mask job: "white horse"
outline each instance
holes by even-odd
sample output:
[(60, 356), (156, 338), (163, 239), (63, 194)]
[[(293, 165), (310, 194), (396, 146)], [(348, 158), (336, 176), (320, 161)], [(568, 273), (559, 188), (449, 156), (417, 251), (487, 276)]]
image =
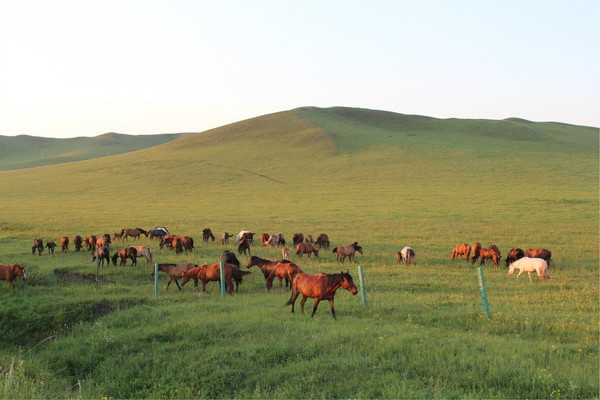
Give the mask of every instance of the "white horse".
[(241, 239), (244, 234), (250, 233), (252, 232), (245, 230), (243, 230), (238, 233), (239, 234), (235, 237), (235, 241), (236, 243), (240, 242)]
[(547, 271), (548, 267), (547, 262), (543, 259), (537, 258), (524, 257), (510, 264), (508, 274), (512, 276), (516, 268), (520, 270), (519, 274), (517, 276), (516, 280), (518, 280), (519, 276), (525, 272), (528, 272), (530, 282), (532, 282), (531, 273), (536, 271), (540, 280), (551, 279)]
[(134, 247), (137, 251), (137, 255), (140, 256), (144, 256), (147, 262), (147, 266), (153, 263), (153, 255), (152, 251), (149, 247), (145, 246), (131, 246)]

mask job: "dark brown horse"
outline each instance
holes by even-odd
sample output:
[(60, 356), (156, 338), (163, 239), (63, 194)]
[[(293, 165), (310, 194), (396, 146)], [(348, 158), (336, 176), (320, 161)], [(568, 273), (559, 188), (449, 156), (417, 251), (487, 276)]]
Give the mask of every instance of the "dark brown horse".
[(113, 265), (117, 266), (116, 265), (117, 258), (121, 258), (120, 266), (125, 266), (128, 258), (132, 260), (132, 266), (137, 265), (137, 251), (135, 247), (126, 247), (124, 248), (120, 248), (112, 257)]
[(310, 243), (299, 242), (296, 249), (296, 254), (297, 254), (299, 258), (301, 258), (303, 254), (307, 254), (308, 258), (310, 258), (312, 253), (313, 254), (318, 258), (318, 250)]
[(92, 261), (97, 261), (97, 266), (104, 265), (104, 260), (106, 260), (107, 264), (107, 266), (110, 266), (110, 259), (109, 248), (105, 246), (101, 247), (98, 247), (93, 251), (92, 256)]
[(110, 246), (111, 242), (112, 244), (111, 236), (110, 234), (106, 233), (102, 235), (102, 237), (107, 246)]
[(83, 239), (80, 235), (76, 235), (73, 240), (75, 248), (76, 251), (80, 251), (82, 249), (83, 245)]
[(69, 238), (66, 236), (65, 236), (61, 238), (61, 252), (68, 252), (69, 250)]
[(212, 232), (210, 228), (207, 228), (203, 229), (202, 237), (204, 242), (208, 242), (210, 238), (213, 242), (215, 241), (215, 237)]
[(48, 241), (45, 246), (49, 250), (49, 254), (53, 255), (54, 254), (54, 250), (57, 246), (55, 242), (53, 241)]
[(302, 313), (304, 313), (304, 304), (308, 298), (314, 298), (315, 300), (311, 317), (313, 317), (320, 301), (325, 300), (329, 301), (332, 317), (336, 319), (334, 307), (334, 299), (337, 289), (341, 287), (347, 290), (355, 296), (357, 292), (357, 289), (350, 274), (346, 271), (339, 274), (323, 274), (325, 273), (314, 274), (298, 273), (292, 283), (292, 293), (290, 298), (285, 305), (292, 305), (291, 311), (293, 314), (295, 302), (300, 293), (304, 296), (300, 303)]
[(324, 248), (328, 249), (330, 245), (330, 241), (328, 235), (324, 233), (321, 233), (317, 238), (316, 243), (315, 241), (316, 246), (320, 248)]
[(25, 281), (26, 279), (25, 267), (17, 264), (5, 265), (0, 264), (0, 280), (5, 280), (11, 285), (14, 290), (15, 286), (13, 281), (18, 277)]
[(471, 247), (469, 244), (463, 243), (461, 244), (457, 244), (453, 250), (451, 255), (453, 260), (456, 258), (460, 258), (460, 256), (464, 256), (464, 258), (468, 263), (470, 252), (471, 254)]
[(122, 240), (122, 234), (119, 232), (114, 232), (113, 235), (113, 239), (115, 240), (120, 239), (118, 240)]
[(239, 254), (246, 254), (246, 250), (251, 256), (250, 246), (250, 242), (249, 239), (243, 239), (239, 242), (238, 249)]
[(307, 234), (305, 238), (305, 242), (313, 244), (314, 242), (312, 235), (308, 234)]
[(86, 248), (86, 250), (91, 250), (95, 248), (96, 247), (97, 237), (94, 235), (89, 235), (91, 236), (87, 237), (84, 241)]
[(480, 251), (482, 247), (480, 242), (475, 242), (472, 247), (472, 255), (471, 260), (472, 264), (474, 264), (480, 256)]
[(296, 247), (298, 244), (303, 242), (304, 240), (304, 235), (301, 233), (294, 233), (292, 237), (292, 239), (294, 247)]
[(354, 256), (357, 251), (361, 254), (363, 254), (362, 247), (358, 245), (358, 242), (354, 242), (353, 244), (349, 245), (345, 245), (337, 246), (332, 250), (337, 256), (337, 261), (343, 263), (347, 256), (351, 262), (354, 258)]
[(39, 256), (41, 256), (41, 252), (43, 251), (44, 247), (43, 240), (38, 238), (36, 238), (35, 240), (34, 238), (32, 249), (32, 254), (36, 254), (35, 253), (37, 249)]
[(289, 281), (293, 282), (293, 278), (299, 273), (303, 273), (302, 269), (297, 265), (291, 262), (285, 260), (275, 265), (266, 280), (266, 290), (269, 291), (273, 284), (273, 280), (277, 277), (279, 281), (280, 285), (280, 290), (283, 291), (283, 285), (282, 283), (283, 279), (289, 279)]
[(523, 250), (519, 248), (512, 248), (509, 252), (506, 258), (506, 267), (509, 267), (510, 264), (515, 261), (525, 256), (525, 254)]
[(140, 235), (144, 234), (147, 238), (148, 236), (148, 232), (140, 228), (125, 228), (121, 230), (122, 240), (127, 240), (128, 237), (132, 237), (135, 239), (139, 239)]
[[(199, 266), (191, 263), (183, 264), (172, 264), (164, 263), (162, 264), (158, 264), (158, 270), (166, 273), (170, 278), (167, 284), (166, 291), (173, 280), (175, 282), (180, 291), (181, 287), (178, 282), (177, 278), (182, 278), (185, 272)], [(152, 270), (152, 275), (156, 274), (154, 267)], [(197, 286), (197, 278), (194, 278), (196, 286)]]
[(551, 251), (544, 248), (533, 249), (529, 248), (525, 253), (525, 257), (536, 258), (540, 258), (544, 259), (547, 263), (549, 268), (550, 264), (551, 258)]

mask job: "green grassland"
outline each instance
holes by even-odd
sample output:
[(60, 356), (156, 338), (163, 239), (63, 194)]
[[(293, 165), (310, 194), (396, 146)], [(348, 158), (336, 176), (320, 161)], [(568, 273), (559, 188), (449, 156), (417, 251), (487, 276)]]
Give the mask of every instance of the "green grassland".
[[(362, 109), (306, 107), (243, 121), (146, 149), (104, 158), (0, 173), (0, 262), (26, 265), (29, 279), (1, 291), (0, 392), (7, 398), (199, 398), (594, 398), (599, 396), (598, 129), (554, 123), (538, 123), (522, 120), (445, 120)], [(57, 241), (63, 236), (114, 233), (125, 227), (152, 228), (159, 225), (197, 240), (193, 253), (176, 255), (144, 237), (140, 242), (153, 248), (157, 262), (216, 263), (224, 249), (235, 249), (234, 244), (201, 243), (201, 230), (209, 226), (218, 237), (223, 231), (283, 232), (289, 242), (293, 233), (328, 234), (334, 246), (358, 241), (366, 251), (353, 262), (338, 265), (331, 251), (321, 251), (319, 258), (296, 260), (304, 272), (337, 272), (348, 269), (358, 286), (357, 265), (364, 267), (367, 303), (341, 289), (335, 299), (337, 321), (333, 321), (326, 301), (311, 319), (312, 300), (307, 301), (307, 314), (289, 312), (287, 292), (265, 291), (263, 275), (254, 266), (236, 295), (221, 299), (216, 282), (208, 285), (211, 294), (193, 292), (191, 283), (179, 291), (161, 275), (159, 297), (155, 297), (151, 267), (139, 259), (137, 267), (102, 267), (103, 284), (97, 286), (74, 275), (96, 273), (89, 252), (36, 256), (29, 251), (34, 237)], [(497, 244), (504, 257), (511, 247), (552, 249), (551, 281), (543, 282), (507, 276), (507, 268), (484, 267), (492, 317), (483, 317), (475, 265), (450, 260), (450, 251), (458, 242)], [(408, 244), (416, 250), (415, 265), (395, 266), (395, 253)], [(251, 253), (270, 259), (280, 259), (280, 251), (255, 244)], [(72, 277), (52, 279), (51, 270), (67, 271)], [(240, 255), (244, 267), (250, 257)]]
[(10, 170), (43, 166), (90, 159), (115, 155), (159, 145), (176, 139), (183, 134), (133, 135), (128, 135), (113, 133), (109, 133), (94, 137), (81, 137), (65, 139), (48, 138), (23, 135), (12, 137), (0, 136), (0, 170)]

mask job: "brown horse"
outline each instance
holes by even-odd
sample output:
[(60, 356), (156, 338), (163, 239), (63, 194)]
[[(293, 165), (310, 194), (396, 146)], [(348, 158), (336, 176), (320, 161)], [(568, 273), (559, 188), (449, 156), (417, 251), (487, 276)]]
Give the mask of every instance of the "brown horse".
[(270, 234), (268, 233), (262, 233), (261, 236), (261, 242), (263, 247), (266, 247), (267, 245), (268, 240), (270, 236)]
[(250, 242), (249, 239), (243, 239), (239, 242), (238, 249), (239, 254), (246, 254), (246, 250), (251, 256), (250, 246)]
[(313, 244), (314, 242), (312, 235), (308, 234), (307, 234), (305, 238), (305, 242)]
[(153, 254), (152, 249), (146, 246), (130, 246), (134, 248), (135, 248), (137, 252), (137, 257), (142, 256), (146, 259), (147, 265), (152, 264), (153, 262)]
[(323, 233), (321, 233), (317, 238), (316, 243), (315, 241), (316, 246), (320, 248), (324, 248), (328, 249), (330, 245), (330, 241), (328, 235)]
[(116, 266), (117, 257), (121, 259), (120, 266), (125, 266), (128, 258), (132, 260), (132, 266), (137, 265), (137, 251), (135, 247), (126, 247), (124, 248), (120, 248), (112, 257), (113, 265)]
[(177, 253), (183, 252), (184, 248), (186, 250), (192, 251), (194, 247), (194, 240), (190, 237), (186, 236), (166, 235), (161, 239), (161, 241), (159, 245), (161, 249), (166, 245), (168, 247), (176, 250), (176, 254)]
[(300, 293), (304, 296), (300, 303), (302, 313), (304, 313), (304, 304), (309, 297), (315, 299), (314, 305), (311, 317), (313, 317), (320, 301), (325, 300), (329, 301), (332, 317), (336, 319), (334, 307), (334, 299), (336, 291), (340, 287), (344, 288), (354, 295), (358, 292), (351, 276), (348, 271), (338, 274), (326, 274), (322, 273), (316, 274), (311, 274), (301, 273), (296, 276), (292, 283), (292, 293), (290, 298), (285, 305), (292, 305), (291, 311), (293, 314), (295, 302)]
[(107, 264), (107, 266), (110, 266), (110, 259), (109, 248), (105, 246), (103, 247), (98, 247), (93, 251), (92, 256), (92, 261), (97, 261), (97, 266), (104, 265), (104, 260), (106, 260)]
[(277, 247), (281, 244), (285, 245), (285, 240), (282, 233), (278, 233), (276, 234), (270, 235), (269, 239), (267, 240), (266, 245), (270, 248)]
[(121, 230), (122, 240), (127, 240), (128, 237), (132, 237), (135, 239), (139, 239), (142, 234), (144, 234), (147, 238), (148, 236), (148, 232), (140, 228), (125, 228)]
[(84, 241), (86, 248), (86, 250), (91, 250), (95, 248), (96, 246), (97, 237), (95, 235), (91, 235), (84, 240)]
[(251, 257), (247, 265), (248, 270), (253, 266), (258, 266), (261, 270), (264, 276), (265, 282), (272, 271), (277, 264), (284, 261), (273, 261), (266, 259), (261, 258), (257, 256), (251, 256)]
[(38, 238), (36, 238), (35, 240), (34, 238), (32, 249), (32, 254), (35, 254), (36, 250), (38, 251), (40, 257), (42, 252), (44, 248), (43, 240)]
[(480, 256), (480, 251), (482, 248), (481, 243), (477, 242), (475, 242), (472, 247), (472, 255), (471, 260), (472, 264), (474, 264)]
[(105, 237), (101, 237), (96, 240), (96, 247), (104, 247), (104, 246), (108, 247), (110, 246), (110, 242), (107, 242), (106, 238)]
[(83, 239), (80, 235), (76, 235), (73, 240), (75, 248), (76, 251), (80, 251), (82, 249), (83, 243)]
[(551, 251), (544, 248), (533, 249), (529, 248), (525, 253), (525, 257), (536, 258), (540, 258), (544, 259), (547, 263), (549, 268), (550, 264), (551, 258)]
[(511, 248), (506, 258), (506, 267), (509, 267), (510, 264), (515, 261), (525, 256), (525, 254), (523, 250), (519, 248)]
[[(196, 267), (184, 273), (181, 286), (183, 286), (191, 279), (199, 279), (202, 283), (202, 292), (210, 294), (206, 289), (206, 283), (210, 281), (216, 281), (220, 282), (221, 276), (220, 263), (210, 265), (204, 264), (198, 267)], [(224, 264), (224, 274), (226, 290), (230, 295), (234, 295), (232, 277), (233, 273), (232, 268), (237, 268), (228, 264)], [(198, 290), (196, 285), (194, 290)]]
[(69, 238), (66, 236), (65, 236), (61, 238), (61, 252), (68, 252), (69, 250)]
[(355, 252), (363, 253), (362, 247), (358, 245), (358, 242), (354, 242), (354, 243), (350, 245), (346, 245), (336, 246), (331, 252), (336, 253), (337, 257), (337, 261), (343, 263), (347, 256), (351, 262), (354, 258)]
[(299, 258), (301, 258), (303, 254), (307, 254), (308, 258), (310, 258), (313, 253), (318, 259), (318, 250), (310, 243), (299, 242), (296, 249), (296, 254), (297, 254)]
[(276, 264), (273, 268), (266, 280), (266, 290), (269, 291), (273, 284), (273, 280), (277, 277), (279, 281), (280, 285), (280, 291), (283, 291), (283, 287), (282, 280), (287, 279), (292, 282), (295, 275), (299, 273), (303, 273), (299, 266), (291, 262), (285, 260)]
[(122, 234), (119, 232), (114, 232), (113, 235), (113, 239), (115, 240), (120, 239), (118, 240), (122, 240)]
[(45, 246), (49, 250), (49, 254), (54, 254), (54, 250), (57, 246), (55, 242), (53, 241), (48, 241)]
[(0, 280), (5, 280), (11, 285), (14, 290), (15, 286), (13, 281), (18, 277), (25, 281), (26, 279), (25, 267), (17, 264), (5, 265), (0, 264)]
[(296, 247), (298, 244), (303, 242), (304, 240), (304, 235), (301, 233), (294, 233), (292, 237), (292, 239), (294, 247)]
[(235, 236), (227, 232), (224, 232), (222, 235), (221, 240), (221, 244), (228, 244), (229, 242), (229, 238)]
[(210, 228), (204, 228), (202, 234), (202, 238), (204, 242), (208, 242), (210, 238), (213, 242), (215, 241), (215, 237), (212, 232)]
[[(167, 284), (166, 291), (173, 280), (181, 291), (181, 288), (178, 282), (177, 278), (182, 278), (185, 272), (199, 266), (191, 263), (185, 264), (158, 264), (158, 270), (166, 273), (170, 278)], [(155, 270), (153, 267), (152, 271), (152, 275), (155, 275)], [(193, 278), (195, 281), (197, 287), (197, 278)]]
[(461, 254), (464, 258), (468, 263), (470, 252), (471, 254), (471, 247), (469, 244), (463, 243), (461, 244), (457, 244), (452, 252), (452, 261), (456, 258), (460, 258)]
[(494, 269), (498, 268), (498, 261), (499, 261), (501, 257), (499, 251), (493, 248), (489, 248), (487, 249), (481, 249), (480, 252), (481, 261), (480, 262), (481, 265), (484, 265), (486, 259), (490, 259), (493, 260)]

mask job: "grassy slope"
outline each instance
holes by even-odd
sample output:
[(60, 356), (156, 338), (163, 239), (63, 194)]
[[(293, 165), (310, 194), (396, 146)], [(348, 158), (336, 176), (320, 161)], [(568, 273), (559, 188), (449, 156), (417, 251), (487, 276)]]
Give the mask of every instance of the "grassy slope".
[(10, 170), (43, 166), (90, 159), (129, 152), (162, 144), (177, 139), (182, 134), (138, 135), (127, 135), (112, 133), (108, 133), (95, 137), (82, 137), (66, 139), (56, 139), (23, 135), (14, 137), (0, 136), (0, 170)]
[[(590, 397), (598, 393), (598, 245), (598, 130), (549, 123), (443, 120), (366, 110), (305, 108), (241, 122), (134, 153), (50, 167), (0, 173), (2, 212), (0, 219), (0, 262), (23, 262), (30, 270), (30, 279), (15, 294), (5, 293), (1, 327), (7, 338), (0, 349), (2, 367), (57, 329), (58, 337), (27, 354), (23, 382), (31, 396), (52, 397), (48, 390), (63, 390), (85, 378), (80, 397), (360, 397), (464, 397)], [(368, 308), (344, 291), (336, 297), (337, 323), (333, 324), (323, 303), (314, 319), (289, 313), (282, 305), (287, 296), (265, 292), (259, 273), (249, 276), (238, 295), (223, 301), (216, 294), (196, 296), (191, 290), (163, 292), (154, 300), (147, 268), (104, 268), (103, 275), (117, 283), (96, 288), (77, 284), (53, 285), (48, 272), (56, 267), (83, 273), (94, 272), (87, 253), (37, 257), (27, 253), (33, 236), (56, 240), (62, 235), (110, 233), (126, 226), (152, 227), (165, 224), (174, 232), (199, 238), (201, 230), (209, 225), (215, 233), (248, 229), (258, 232), (311, 233), (328, 232), (335, 245), (357, 240), (366, 248), (359, 260), (367, 272)], [(493, 317), (482, 320), (477, 284), (471, 266), (447, 260), (454, 243), (477, 241), (497, 244), (504, 254), (512, 247), (547, 247), (553, 250), (552, 282), (516, 284), (502, 271), (485, 270)], [(215, 262), (224, 248), (217, 244), (198, 244), (194, 254), (175, 256), (144, 239), (156, 250), (158, 261)], [(339, 270), (331, 253), (321, 254), (320, 260), (298, 262), (306, 272)], [(394, 253), (406, 244), (417, 251), (416, 267), (394, 267)], [(254, 247), (254, 253), (274, 260), (278, 251)], [(29, 384), (31, 376), (46, 380), (49, 388)]]

